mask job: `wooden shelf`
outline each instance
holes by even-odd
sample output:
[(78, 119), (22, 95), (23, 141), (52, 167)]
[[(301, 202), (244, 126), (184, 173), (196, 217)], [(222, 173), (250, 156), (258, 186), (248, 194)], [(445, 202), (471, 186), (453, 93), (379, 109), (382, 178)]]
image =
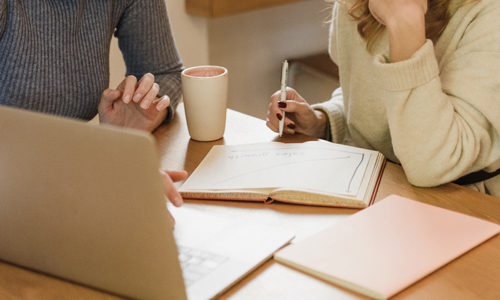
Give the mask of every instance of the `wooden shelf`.
[(185, 0), (186, 11), (191, 14), (207, 17), (216, 17), (239, 13), (247, 11), (269, 7), (279, 5), (303, 1), (307, 0)]

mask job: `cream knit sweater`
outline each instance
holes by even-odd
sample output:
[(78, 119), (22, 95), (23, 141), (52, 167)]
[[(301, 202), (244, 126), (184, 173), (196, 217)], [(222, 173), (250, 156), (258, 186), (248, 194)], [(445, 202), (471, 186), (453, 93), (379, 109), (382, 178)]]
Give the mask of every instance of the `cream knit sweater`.
[[(435, 186), (446, 183), (478, 170), (493, 171), (500, 167), (500, 0), (481, 0), (461, 6), (458, 0), (453, 4), (451, 20), (440, 38), (434, 42), (429, 40), (408, 60), (390, 64), (388, 38), (386, 34), (376, 43), (371, 54), (366, 49), (366, 44), (357, 32), (356, 23), (347, 13), (348, 4), (334, 4), (330, 40), (330, 56), (339, 67), (341, 88), (334, 91), (331, 100), (314, 106), (314, 108), (324, 111), (329, 118), (332, 141), (340, 143), (350, 142), (357, 146), (381, 151), (390, 160), (401, 163), (410, 182), (417, 186)], [(500, 197), (500, 176), (468, 187)]]

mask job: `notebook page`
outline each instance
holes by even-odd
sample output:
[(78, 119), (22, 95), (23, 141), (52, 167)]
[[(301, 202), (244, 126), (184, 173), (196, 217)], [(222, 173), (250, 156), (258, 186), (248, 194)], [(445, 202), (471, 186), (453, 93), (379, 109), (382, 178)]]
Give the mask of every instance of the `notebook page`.
[(224, 190), (266, 188), (300, 188), (344, 195), (357, 195), (361, 182), (366, 171), (372, 151), (324, 142), (309, 142), (297, 144), (286, 144), (274, 142), (257, 144), (229, 146), (214, 146), (207, 156), (184, 184), (181, 190)]

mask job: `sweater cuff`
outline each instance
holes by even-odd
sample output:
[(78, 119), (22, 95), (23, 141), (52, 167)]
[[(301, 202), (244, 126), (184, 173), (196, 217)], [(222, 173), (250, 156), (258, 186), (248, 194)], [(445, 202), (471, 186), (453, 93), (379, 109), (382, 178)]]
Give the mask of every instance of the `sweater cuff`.
[(174, 119), (178, 105), (182, 100), (182, 97), (179, 92), (177, 96), (175, 94), (171, 99), (170, 105), (167, 108), (167, 113), (166, 117), (163, 122), (164, 123), (169, 123)]
[(431, 40), (427, 40), (425, 44), (407, 60), (394, 63), (389, 63), (389, 54), (388, 52), (376, 55), (374, 59), (374, 64), (378, 71), (379, 77), (382, 85), (385, 89), (395, 91), (409, 90), (422, 85), (430, 81), (434, 78), (439, 75), (439, 70), (437, 61), (434, 52), (433, 44)]
[(163, 122), (164, 123), (170, 123), (173, 119), (175, 115), (175, 109), (173, 107), (169, 106), (167, 108), (167, 114)]
[(326, 102), (312, 105), (312, 109), (320, 111), (324, 113), (327, 119), (326, 137), (325, 139), (335, 143), (343, 143), (345, 136), (345, 131), (344, 127), (343, 114), (338, 108), (338, 107), (329, 101)]

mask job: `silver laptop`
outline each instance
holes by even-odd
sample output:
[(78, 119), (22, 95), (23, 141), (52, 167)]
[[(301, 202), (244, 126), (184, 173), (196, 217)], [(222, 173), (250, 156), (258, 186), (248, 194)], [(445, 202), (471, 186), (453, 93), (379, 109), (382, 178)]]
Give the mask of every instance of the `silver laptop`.
[(194, 208), (183, 207), (170, 209), (176, 220), (175, 230), (172, 230), (159, 172), (159, 162), (152, 136), (141, 132), (87, 124), (83, 122), (0, 106), (0, 260), (126, 297), (141, 299), (210, 299), (218, 295), (271, 256), (273, 252), (289, 242), (294, 234), (285, 229), (244, 222), (206, 213)]

